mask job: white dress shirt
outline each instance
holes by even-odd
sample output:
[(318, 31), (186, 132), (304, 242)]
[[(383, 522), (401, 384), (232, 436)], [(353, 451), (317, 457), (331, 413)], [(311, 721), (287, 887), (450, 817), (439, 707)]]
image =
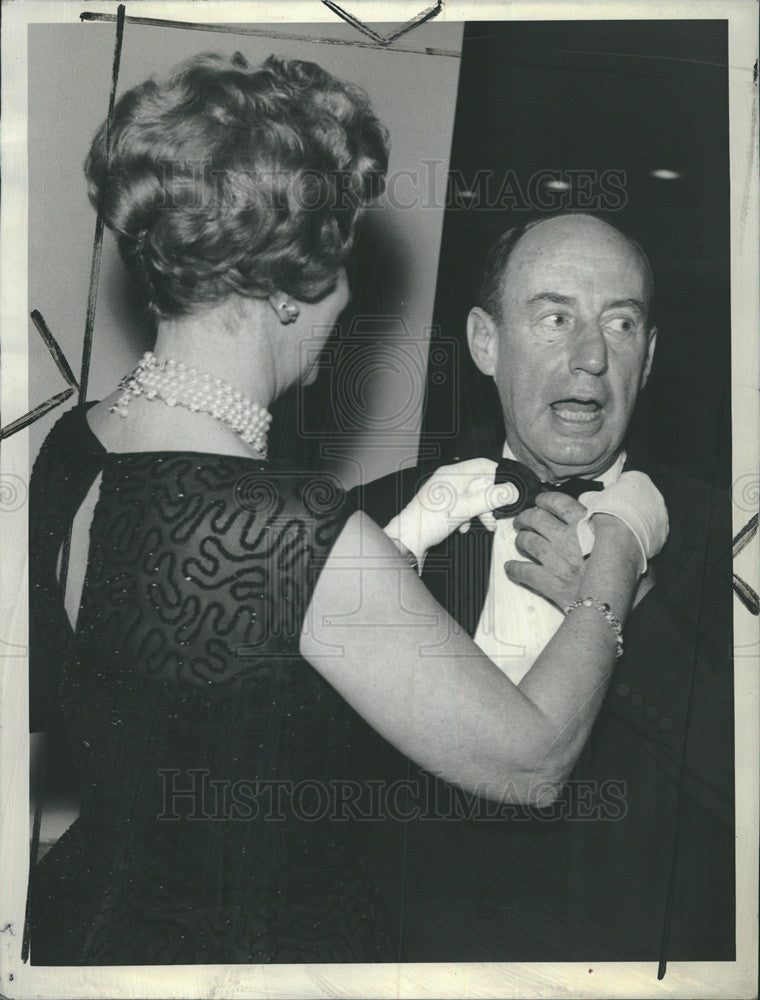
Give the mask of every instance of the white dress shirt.
[[(563, 613), (551, 602), (509, 579), (503, 569), (506, 561), (527, 559), (515, 548), (516, 531), (513, 525), (514, 518), (498, 519), (493, 545), (489, 580), (485, 603), (474, 637), (475, 644), (516, 684), (522, 679), (557, 630), (564, 617)], [(622, 451), (611, 467), (596, 478), (608, 487), (618, 480), (624, 466), (626, 455)], [(514, 460), (514, 455), (506, 443), (502, 455)]]

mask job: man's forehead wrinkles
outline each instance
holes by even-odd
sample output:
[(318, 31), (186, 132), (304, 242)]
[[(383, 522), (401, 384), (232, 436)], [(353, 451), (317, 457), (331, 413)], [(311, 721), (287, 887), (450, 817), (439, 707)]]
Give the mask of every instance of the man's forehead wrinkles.
[(536, 267), (528, 260), (518, 263), (512, 272), (506, 271), (502, 295), (506, 300), (519, 301), (531, 304), (542, 299), (568, 302), (593, 299), (595, 304), (608, 303), (618, 303), (626, 300), (641, 303), (646, 299), (645, 278), (638, 267), (619, 268), (610, 266), (608, 261), (603, 269), (596, 266), (580, 267), (566, 264)]
[(567, 295), (546, 290), (539, 292), (528, 299), (528, 305), (544, 302), (569, 305), (575, 304), (577, 300), (574, 296)]
[(523, 272), (528, 274), (565, 275), (569, 278), (585, 280), (624, 280), (640, 276), (642, 269), (635, 259), (621, 260), (609, 255), (600, 254), (596, 256), (585, 255), (576, 257), (562, 256), (537, 256), (532, 259), (528, 257), (514, 261), (514, 268), (508, 268), (506, 274)]

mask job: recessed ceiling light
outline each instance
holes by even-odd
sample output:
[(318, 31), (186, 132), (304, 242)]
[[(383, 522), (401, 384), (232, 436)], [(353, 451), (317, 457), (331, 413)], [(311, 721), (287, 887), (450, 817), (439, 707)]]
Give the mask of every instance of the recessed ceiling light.
[(571, 185), (570, 182), (558, 179), (548, 179), (545, 184), (546, 188), (553, 190), (565, 191), (571, 189)]
[(658, 179), (667, 180), (673, 180), (680, 179), (681, 175), (680, 173), (669, 169), (656, 169), (651, 171), (651, 176)]

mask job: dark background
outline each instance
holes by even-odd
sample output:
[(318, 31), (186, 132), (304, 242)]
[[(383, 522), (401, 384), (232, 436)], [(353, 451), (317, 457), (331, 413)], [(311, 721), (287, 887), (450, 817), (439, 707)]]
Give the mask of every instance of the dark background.
[[(727, 51), (726, 21), (672, 21), (474, 22), (466, 24), (434, 319), (443, 337), (461, 340), (462, 383), (459, 391), (429, 379), (423, 441), (441, 447), (444, 455), (465, 457), (503, 442), (503, 426), (495, 388), (475, 367), (466, 348), (465, 320), (474, 300), (487, 248), (496, 234), (527, 219), (565, 207), (582, 208), (583, 191), (550, 191), (535, 180), (538, 171), (553, 171), (568, 181), (566, 171), (625, 171), (624, 198), (608, 184), (585, 185), (608, 209), (598, 213), (639, 241), (652, 262), (656, 287), (653, 317), (660, 332), (652, 377), (641, 397), (629, 437), (629, 448), (723, 487), (730, 483), (731, 455), (730, 394), (730, 261)], [(662, 180), (650, 174), (661, 168), (681, 174), (678, 179)], [(459, 435), (447, 435), (453, 409), (459, 416)], [(509, 171), (513, 185), (493, 207)], [(478, 171), (493, 172), (488, 193), (483, 176)]]

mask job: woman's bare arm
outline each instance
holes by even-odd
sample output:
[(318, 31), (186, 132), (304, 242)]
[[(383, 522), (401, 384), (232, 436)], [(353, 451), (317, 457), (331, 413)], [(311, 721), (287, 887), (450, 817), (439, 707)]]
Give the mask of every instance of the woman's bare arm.
[[(493, 798), (545, 803), (557, 795), (590, 731), (616, 658), (616, 634), (598, 611), (583, 608), (571, 613), (518, 687), (511, 682), (434, 599), (383, 532), (362, 513), (351, 517), (333, 548), (318, 581), (303, 625), (300, 652), (379, 733), (423, 768), (465, 788)], [(583, 592), (607, 602), (622, 620), (627, 615), (637, 581), (638, 546), (631, 532), (615, 518), (599, 514), (596, 544), (584, 570)]]

